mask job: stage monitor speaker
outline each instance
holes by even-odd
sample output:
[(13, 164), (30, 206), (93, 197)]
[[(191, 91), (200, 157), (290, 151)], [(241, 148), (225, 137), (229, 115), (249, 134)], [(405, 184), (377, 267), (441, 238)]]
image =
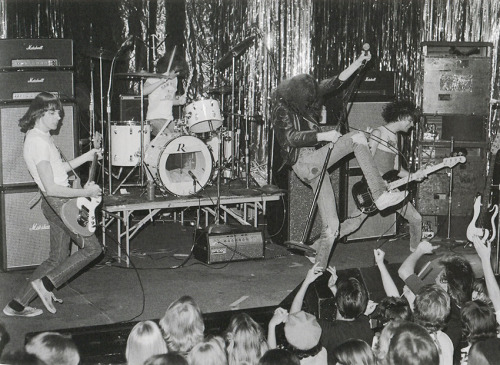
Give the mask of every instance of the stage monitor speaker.
[(1, 236), (2, 244), (1, 243), (2, 268), (4, 271), (29, 268), (38, 265), (48, 258), (50, 247), (50, 236), (49, 225), (42, 212), (40, 206), (40, 201), (35, 206), (33, 201), (37, 194), (37, 188), (16, 188), (0, 191)]
[[(377, 212), (377, 213), (368, 217), (364, 222), (359, 229), (347, 237), (347, 241), (361, 240), (366, 239), (372, 239), (382, 237), (387, 237), (396, 235), (397, 231), (397, 226), (396, 213), (391, 213), (389, 214)], [(362, 176), (350, 175), (349, 178), (348, 203), (348, 215), (355, 207), (355, 203), (352, 194), (352, 188), (354, 184), (362, 179)]]
[[(21, 184), (32, 184), (33, 180), (29, 173), (23, 158), (23, 147), (24, 133), (21, 132), (18, 123), (19, 119), (25, 114), (30, 104), (22, 103), (24, 104), (6, 104), (0, 105), (0, 155), (1, 159), (0, 176), (0, 186), (7, 186)], [(64, 108), (65, 116), (60, 128), (54, 134), (55, 143), (60, 149), (68, 161), (75, 157), (77, 145), (76, 140), (77, 135), (75, 117), (75, 104), (64, 104)]]
[(240, 261), (264, 258), (265, 249), (263, 232), (252, 227), (233, 227), (230, 232), (224, 233), (213, 233), (198, 231), (196, 238), (196, 243), (193, 250), (193, 254), (195, 258), (208, 264), (236, 261)]
[[(348, 118), (349, 126), (351, 131), (360, 131), (365, 132), (367, 137), (368, 137), (371, 130), (386, 124), (382, 116), (383, 109), (390, 103), (387, 101), (379, 102), (354, 102), (349, 105), (349, 111)], [(349, 161), (349, 168), (358, 168), (359, 165), (353, 154), (352, 157)]]

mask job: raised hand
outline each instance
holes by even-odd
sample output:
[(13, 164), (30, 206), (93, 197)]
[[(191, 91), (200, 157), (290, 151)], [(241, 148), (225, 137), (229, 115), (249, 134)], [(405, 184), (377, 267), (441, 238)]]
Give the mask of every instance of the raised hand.
[(480, 237), (476, 235), (472, 235), (472, 241), (477, 252), (479, 257), (480, 257), (481, 261), (488, 261), (490, 260), (491, 252), (491, 243), (488, 239), (486, 244), (482, 243), (482, 241)]
[(323, 268), (319, 266), (319, 263), (317, 263), (313, 265), (313, 267), (309, 270), (308, 271), (304, 280), (305, 283), (310, 284), (323, 274)]
[(274, 314), (269, 323), (269, 326), (273, 326), (274, 327), (281, 323), (287, 322), (286, 321), (288, 317), (288, 312), (286, 309), (279, 307), (275, 310)]
[(421, 254), (432, 254), (434, 250), (440, 247), (439, 245), (432, 245), (430, 242), (426, 241), (421, 241), (417, 247), (416, 252), (418, 251)]
[(331, 275), (331, 276), (328, 281), (328, 286), (331, 290), (335, 286), (338, 279), (338, 276), (336, 272), (336, 268), (331, 266), (330, 265), (327, 269), (327, 270)]
[(374, 252), (375, 261), (377, 265), (378, 266), (384, 264), (385, 252), (380, 249), (375, 249)]

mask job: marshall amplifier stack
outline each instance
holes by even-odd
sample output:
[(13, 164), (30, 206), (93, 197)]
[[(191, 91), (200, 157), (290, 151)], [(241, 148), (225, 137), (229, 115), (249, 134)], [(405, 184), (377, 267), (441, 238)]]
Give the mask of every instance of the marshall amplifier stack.
[(18, 122), (27, 110), (31, 102), (40, 92), (45, 91), (59, 96), (63, 102), (65, 117), (60, 127), (54, 134), (55, 141), (68, 161), (76, 157), (77, 137), (75, 118), (77, 114), (74, 101), (73, 44), (72, 39), (0, 39), (0, 235), (1, 243), (0, 247), (1, 269), (8, 270), (27, 268), (38, 265), (48, 257), (49, 249), (49, 227), (35, 198), (38, 190), (28, 171), (22, 156), (24, 134), (20, 130)]

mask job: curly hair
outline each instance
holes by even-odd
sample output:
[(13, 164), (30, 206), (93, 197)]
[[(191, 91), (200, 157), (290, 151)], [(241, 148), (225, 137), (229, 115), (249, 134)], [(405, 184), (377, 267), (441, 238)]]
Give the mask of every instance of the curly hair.
[(51, 93), (45, 92), (41, 92), (34, 98), (29, 107), (26, 113), (20, 119), (18, 124), (22, 132), (26, 132), (34, 127), (37, 120), (43, 116), (45, 112), (58, 110), (62, 122), (64, 115), (64, 110), (61, 102), (59, 98)]
[(395, 122), (399, 120), (397, 119), (408, 117), (415, 121), (418, 117), (418, 110), (413, 102), (406, 100), (399, 100), (392, 103), (387, 104), (384, 108), (382, 114), (383, 119), (388, 123)]
[(401, 320), (412, 321), (412, 312), (408, 300), (404, 297), (395, 297), (389, 296), (382, 299), (378, 305), (379, 309), (381, 323), (384, 324), (390, 321), (395, 320)]

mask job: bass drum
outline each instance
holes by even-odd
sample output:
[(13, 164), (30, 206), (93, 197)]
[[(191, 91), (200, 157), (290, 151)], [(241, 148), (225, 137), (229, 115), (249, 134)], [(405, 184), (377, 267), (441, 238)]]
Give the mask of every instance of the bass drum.
[(177, 196), (189, 196), (198, 192), (206, 186), (211, 179), (213, 168), (213, 161), (212, 156), (207, 146), (200, 139), (188, 135), (176, 134), (162, 135), (156, 137), (149, 145), (146, 150), (144, 160), (151, 173), (163, 186), (170, 193)]

